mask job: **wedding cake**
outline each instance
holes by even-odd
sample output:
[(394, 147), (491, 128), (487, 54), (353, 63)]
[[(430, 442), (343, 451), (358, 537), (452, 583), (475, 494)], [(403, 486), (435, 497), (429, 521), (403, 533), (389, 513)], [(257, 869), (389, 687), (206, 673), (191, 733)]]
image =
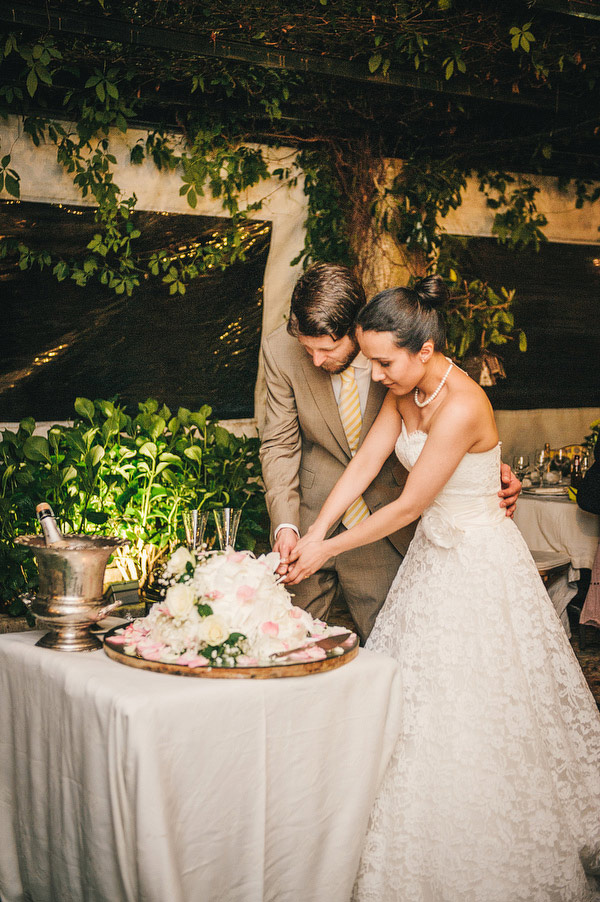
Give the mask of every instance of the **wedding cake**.
[(289, 592), (278, 580), (275, 571), (279, 564), (279, 554), (273, 553), (256, 558), (250, 552), (230, 550), (195, 555), (180, 546), (168, 561), (161, 579), (164, 595), (145, 618), (136, 620), (111, 635), (108, 641), (122, 648), (124, 653), (141, 657), (147, 660), (178, 664), (189, 667), (251, 667), (273, 663), (270, 656), (279, 652), (302, 649), (280, 659), (282, 663), (325, 659), (327, 653), (318, 646), (301, 647), (308, 642), (348, 632), (342, 628), (328, 626), (293, 604)]

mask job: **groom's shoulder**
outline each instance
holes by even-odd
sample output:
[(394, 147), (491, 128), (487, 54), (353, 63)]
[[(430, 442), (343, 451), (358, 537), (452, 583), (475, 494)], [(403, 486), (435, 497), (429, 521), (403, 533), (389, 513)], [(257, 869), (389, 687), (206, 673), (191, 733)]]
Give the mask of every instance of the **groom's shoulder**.
[(282, 363), (289, 362), (301, 359), (303, 352), (298, 340), (287, 332), (287, 324), (285, 322), (263, 340), (263, 343), (278, 363)]

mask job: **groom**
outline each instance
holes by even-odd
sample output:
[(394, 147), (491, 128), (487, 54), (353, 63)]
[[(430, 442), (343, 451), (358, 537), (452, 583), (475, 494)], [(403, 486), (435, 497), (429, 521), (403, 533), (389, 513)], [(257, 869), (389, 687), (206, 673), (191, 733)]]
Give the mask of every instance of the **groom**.
[[(315, 518), (328, 495), (366, 435), (378, 413), (387, 391), (382, 384), (371, 381), (371, 366), (358, 347), (353, 325), (358, 312), (366, 302), (363, 288), (348, 268), (333, 264), (314, 264), (304, 273), (293, 290), (289, 320), (262, 342), (267, 389), (266, 417), (262, 434), (261, 457), (267, 502), (274, 540), (273, 549), (281, 554), (280, 573), (286, 573), (290, 551)], [(319, 619), (327, 619), (335, 599), (343, 596), (363, 641), (367, 638), (414, 533), (414, 524), (365, 547), (346, 552), (327, 562), (321, 570), (294, 587), (295, 603)], [(344, 515), (330, 534), (349, 528), (397, 497), (408, 475), (393, 454), (363, 495)], [(507, 466), (503, 465), (501, 503), (511, 515), (521, 485)]]

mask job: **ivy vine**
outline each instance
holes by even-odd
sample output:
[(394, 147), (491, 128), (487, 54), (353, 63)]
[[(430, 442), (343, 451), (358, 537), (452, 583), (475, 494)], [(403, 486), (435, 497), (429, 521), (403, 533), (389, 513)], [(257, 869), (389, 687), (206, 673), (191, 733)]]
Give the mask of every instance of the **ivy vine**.
[[(543, 98), (563, 83), (575, 96), (596, 96), (598, 83), (594, 36), (534, 9), (520, 19), (509, 6), (460, 5), (448, 0), (386, 0), (375, 5), (356, 0), (310, 0), (297, 10), (282, 0), (256, 4), (158, 0), (64, 0), (63, 8), (130, 22), (133, 26), (181, 28), (211, 41), (245, 41), (246, 62), (162, 49), (151, 55), (142, 47), (79, 37), (71, 42), (24, 27), (6, 34), (0, 44), (0, 116), (21, 115), (25, 133), (34, 145), (54, 144), (58, 162), (71, 177), (83, 200), (94, 205), (96, 229), (82, 257), (68, 258), (27, 246), (12, 236), (0, 240), (0, 257), (11, 257), (22, 268), (49, 268), (59, 281), (70, 279), (82, 287), (95, 279), (118, 294), (131, 294), (144, 278), (158, 279), (172, 295), (183, 294), (189, 282), (210, 267), (225, 267), (243, 256), (248, 214), (260, 209), (261, 201), (244, 208), (239, 198), (271, 175), (261, 145), (285, 142), (300, 148), (294, 167), (274, 173), (283, 181), (303, 176), (308, 205), (305, 248), (292, 263), (322, 260), (358, 265), (361, 228), (387, 234), (420, 271), (438, 271), (456, 288), (450, 342), (457, 357), (518, 337), (522, 349), (526, 338), (514, 328), (512, 289), (465, 279), (444, 237), (443, 216), (460, 205), (467, 179), (474, 171), (494, 217), (493, 235), (512, 250), (542, 246), (546, 220), (537, 207), (538, 188), (530, 178), (516, 180), (491, 158), (482, 165), (480, 152), (468, 146), (445, 152), (451, 141), (424, 150), (418, 139), (399, 148), (403, 164), (390, 183), (376, 185), (374, 177), (390, 150), (345, 134), (343, 126), (357, 115), (369, 127), (377, 115), (366, 92), (344, 93), (335, 77), (324, 79), (301, 69), (248, 63), (254, 53), (299, 51), (329, 60), (334, 74), (340, 58), (381, 81), (408, 72), (438, 79), (466, 96), (473, 86), (480, 92), (534, 92)], [(146, 160), (181, 177), (180, 192), (192, 211), (205, 193), (220, 200), (231, 219), (226, 239), (181, 255), (165, 247), (147, 259), (137, 250), (136, 195), (127, 196), (119, 185), (110, 135), (149, 121), (154, 123), (131, 149), (130, 162), (139, 166)], [(568, 140), (569, 125), (530, 138), (532, 167), (546, 165)], [(0, 155), (0, 193), (19, 199), (21, 180), (8, 147)], [(461, 101), (441, 93), (427, 104), (441, 120), (440, 139), (448, 130), (444, 121), (465, 114)], [(560, 188), (575, 187), (576, 207), (599, 200), (600, 188), (586, 175), (573, 180), (563, 175)], [(422, 111), (422, 94), (406, 110), (405, 137)], [(592, 134), (593, 123), (581, 123), (580, 134)], [(331, 110), (339, 120), (332, 127)]]

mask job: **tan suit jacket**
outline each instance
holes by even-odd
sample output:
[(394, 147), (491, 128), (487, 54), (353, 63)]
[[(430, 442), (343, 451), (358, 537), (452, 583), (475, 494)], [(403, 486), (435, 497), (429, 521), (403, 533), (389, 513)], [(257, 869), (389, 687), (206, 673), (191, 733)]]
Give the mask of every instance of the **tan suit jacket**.
[[(281, 523), (293, 523), (304, 533), (314, 520), (331, 490), (351, 459), (351, 454), (341, 421), (329, 374), (316, 367), (297, 339), (289, 335), (284, 324), (263, 341), (263, 353), (267, 387), (268, 391), (265, 423), (262, 436), (261, 453), (267, 505), (273, 530)], [(363, 496), (371, 513), (397, 498), (407, 476), (406, 471), (392, 455)], [(371, 382), (359, 444), (363, 441), (383, 402), (387, 390), (381, 384)], [(416, 527), (412, 524), (389, 536), (390, 540), (401, 554), (405, 554)], [(336, 522), (331, 533), (339, 526)]]

